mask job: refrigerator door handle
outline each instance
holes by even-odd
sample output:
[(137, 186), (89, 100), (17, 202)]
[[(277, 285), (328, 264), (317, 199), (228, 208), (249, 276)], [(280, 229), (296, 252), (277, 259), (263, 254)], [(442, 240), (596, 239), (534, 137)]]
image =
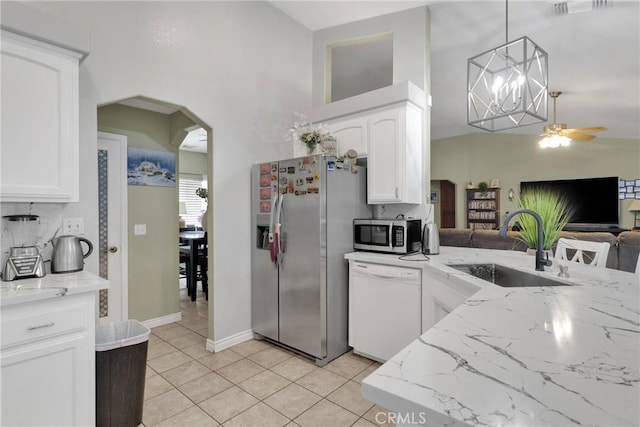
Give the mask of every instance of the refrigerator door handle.
[(275, 229), (274, 222), (274, 214), (276, 209), (276, 205), (278, 200), (278, 193), (275, 193), (272, 199), (271, 206), (269, 224), (268, 240), (269, 244), (269, 249), (271, 262), (276, 262), (276, 252), (274, 234)]
[(276, 248), (276, 255), (277, 263), (280, 264), (282, 263), (282, 255), (284, 252), (282, 247), (281, 230), (281, 219), (285, 194), (281, 194), (278, 203), (276, 218), (276, 223), (275, 228), (276, 234), (275, 238), (276, 240), (275, 244)]

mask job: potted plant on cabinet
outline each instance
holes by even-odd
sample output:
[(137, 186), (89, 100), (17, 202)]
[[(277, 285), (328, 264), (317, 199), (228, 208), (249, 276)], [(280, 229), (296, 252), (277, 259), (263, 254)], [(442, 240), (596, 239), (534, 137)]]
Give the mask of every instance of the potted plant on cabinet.
[[(573, 209), (569, 204), (568, 200), (562, 197), (557, 193), (552, 191), (540, 189), (533, 189), (522, 192), (519, 199), (516, 204), (519, 209), (529, 209), (539, 214), (542, 219), (543, 227), (543, 250), (550, 252), (558, 240), (563, 229), (571, 219), (573, 215)], [(537, 225), (535, 220), (532, 216), (524, 215), (520, 216), (518, 224), (520, 229), (518, 238), (533, 250), (537, 249)]]

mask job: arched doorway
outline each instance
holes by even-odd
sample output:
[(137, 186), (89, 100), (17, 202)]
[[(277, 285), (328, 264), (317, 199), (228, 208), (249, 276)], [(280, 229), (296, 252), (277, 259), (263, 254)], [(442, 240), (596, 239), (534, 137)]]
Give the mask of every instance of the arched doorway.
[[(150, 98), (138, 96), (98, 106), (98, 131), (126, 135), (128, 148), (135, 148), (152, 153), (156, 152), (171, 156), (175, 159), (173, 171), (165, 174), (172, 175), (173, 185), (127, 185), (126, 208), (128, 221), (124, 226), (127, 231), (126, 254), (126, 275), (121, 285), (128, 296), (128, 311), (124, 317), (139, 319), (148, 326), (154, 327), (181, 320), (180, 290), (178, 285), (179, 177), (181, 170), (181, 154), (180, 145), (192, 129), (201, 128), (206, 131), (205, 152), (199, 154), (199, 172), (209, 184), (207, 188), (212, 188), (211, 149), (213, 141), (211, 127), (185, 107)], [(208, 248), (209, 269), (211, 279), (213, 245)], [(213, 229), (209, 228), (209, 242), (213, 242)], [(108, 242), (101, 242), (100, 248), (109, 249)], [(101, 263), (109, 257), (100, 256)], [(214, 285), (212, 279), (209, 283), (210, 289)], [(203, 312), (208, 315), (208, 305)], [(104, 239), (101, 231), (100, 240)]]

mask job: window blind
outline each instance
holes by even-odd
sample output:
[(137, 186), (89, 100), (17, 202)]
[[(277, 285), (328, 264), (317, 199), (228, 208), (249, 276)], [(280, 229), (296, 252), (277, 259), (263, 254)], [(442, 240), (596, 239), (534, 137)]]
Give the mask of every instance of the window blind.
[(207, 205), (205, 200), (196, 195), (196, 189), (200, 187), (207, 187), (206, 179), (202, 175), (192, 174), (180, 174), (178, 178), (179, 192), (179, 201), (185, 203), (187, 213), (182, 215), (181, 215), (187, 225), (195, 225), (200, 226), (199, 216), (205, 209)]

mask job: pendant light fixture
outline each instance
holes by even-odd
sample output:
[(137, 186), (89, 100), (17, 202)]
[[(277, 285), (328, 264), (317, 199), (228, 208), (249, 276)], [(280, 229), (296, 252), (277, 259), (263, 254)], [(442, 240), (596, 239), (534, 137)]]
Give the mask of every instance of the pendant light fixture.
[(514, 128), (547, 121), (548, 105), (547, 97), (548, 73), (548, 54), (529, 38), (525, 36), (510, 42), (508, 38), (508, 0), (506, 0), (506, 29), (505, 44), (472, 57), (467, 60), (467, 124), (491, 132)]

